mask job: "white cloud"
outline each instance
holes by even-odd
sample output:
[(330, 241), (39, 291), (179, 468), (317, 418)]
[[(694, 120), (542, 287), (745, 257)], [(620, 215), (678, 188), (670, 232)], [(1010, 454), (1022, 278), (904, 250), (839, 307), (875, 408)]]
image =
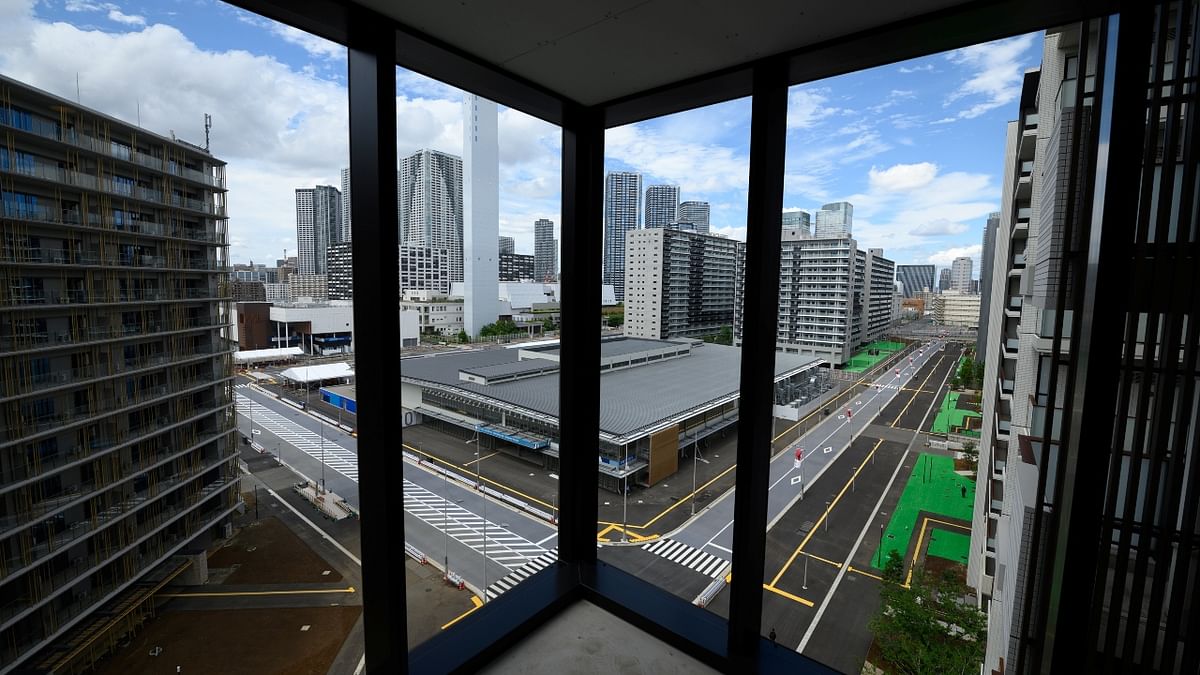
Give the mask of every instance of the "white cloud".
[(64, 5), (64, 9), (69, 12), (98, 11), (105, 8), (103, 5), (82, 0), (67, 0)]
[(802, 89), (793, 89), (788, 95), (787, 129), (790, 131), (812, 127), (822, 119), (838, 112), (839, 108), (826, 106), (828, 97), (816, 90)]
[(679, 185), (682, 192), (692, 197), (729, 190), (746, 190), (748, 180), (748, 156), (744, 150), (722, 145), (696, 143), (670, 137), (643, 125), (628, 125), (608, 130), (605, 139), (605, 153), (607, 158), (619, 161), (637, 171), (647, 174), (647, 180), (659, 180)]
[(968, 119), (981, 115), (990, 110), (1009, 104), (1019, 96), (1024, 72), (1022, 57), (1034, 42), (1035, 34), (1028, 34), (1012, 38), (973, 46), (953, 51), (945, 56), (949, 61), (965, 68), (971, 73), (970, 77), (947, 97), (944, 105), (949, 106), (962, 98), (975, 102), (957, 113), (956, 117)]
[(949, 266), (955, 258), (962, 257), (972, 257), (978, 264), (978, 259), (982, 251), (982, 244), (974, 244), (974, 245), (955, 247), (938, 251), (928, 256), (927, 262), (941, 266)]
[(879, 170), (872, 166), (868, 173), (869, 184), (872, 188), (889, 192), (909, 191), (924, 187), (934, 180), (938, 172), (937, 166), (929, 161), (913, 164), (898, 164), (883, 170)]
[(911, 231), (913, 235), (924, 237), (954, 235), (962, 234), (968, 230), (968, 226), (960, 223), (955, 223), (945, 219), (936, 219), (916, 226)]
[(902, 66), (898, 68), (898, 72), (905, 74), (920, 72), (932, 71), (935, 67), (931, 64), (922, 64), (924, 65), (910, 66)]
[(110, 8), (107, 15), (109, 20), (126, 25), (135, 26), (144, 26), (146, 23), (144, 16), (125, 14), (117, 8)]
[(313, 57), (329, 59), (344, 60), (346, 56), (346, 47), (312, 34), (290, 26), (271, 21), (266, 22), (272, 32), (287, 42), (301, 47)]

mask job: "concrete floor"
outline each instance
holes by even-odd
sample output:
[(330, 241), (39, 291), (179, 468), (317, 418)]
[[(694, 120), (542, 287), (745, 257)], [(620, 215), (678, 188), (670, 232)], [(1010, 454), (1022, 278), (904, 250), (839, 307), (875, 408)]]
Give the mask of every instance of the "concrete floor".
[(580, 601), (566, 609), (483, 669), (482, 673), (528, 675), (540, 673), (621, 674), (675, 674), (700, 675), (720, 672), (714, 669), (589, 602)]

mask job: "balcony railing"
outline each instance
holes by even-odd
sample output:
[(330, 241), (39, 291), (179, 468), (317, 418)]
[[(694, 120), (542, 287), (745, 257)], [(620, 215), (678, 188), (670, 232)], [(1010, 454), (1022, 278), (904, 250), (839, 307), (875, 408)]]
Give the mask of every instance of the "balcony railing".
[(98, 177), (61, 167), (42, 161), (35, 160), (32, 164), (13, 166), (3, 170), (9, 173), (33, 177), (90, 191), (98, 191), (179, 208), (184, 208), (220, 217), (225, 217), (225, 207), (210, 201), (203, 201), (172, 194), (167, 196), (162, 191), (116, 180), (106, 177)]
[(182, 225), (169, 225), (145, 219), (118, 219), (90, 213), (82, 214), (77, 210), (59, 209), (41, 205), (21, 205), (9, 202), (0, 204), (0, 215), (5, 218), (90, 227), (110, 231), (179, 238), (211, 243), (225, 244), (225, 239), (218, 232), (186, 227)]
[(6, 124), (9, 116), (0, 116), (0, 125), (22, 130), (41, 137), (68, 144), (100, 154), (130, 162), (161, 172), (175, 175), (219, 189), (225, 189), (224, 180), (216, 176), (182, 166), (175, 162), (164, 163), (161, 159), (141, 153), (125, 146), (96, 138), (69, 128), (65, 133), (59, 124), (33, 116), (30, 126)]
[(102, 256), (96, 251), (87, 251), (74, 253), (60, 249), (36, 248), (10, 249), (0, 255), (0, 262), (29, 265), (57, 265), (114, 267), (197, 270), (227, 272), (229, 267), (216, 261), (189, 259), (169, 261), (165, 256), (156, 255), (116, 256)]

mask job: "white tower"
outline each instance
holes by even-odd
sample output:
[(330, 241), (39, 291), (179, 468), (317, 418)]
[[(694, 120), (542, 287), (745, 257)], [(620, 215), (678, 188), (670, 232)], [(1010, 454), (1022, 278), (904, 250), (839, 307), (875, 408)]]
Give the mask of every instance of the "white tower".
[(464, 99), (463, 112), (464, 128), (463, 186), (464, 212), (463, 235), (464, 329), (472, 337), (477, 336), (484, 325), (497, 321), (499, 307), (498, 216), (498, 164), (497, 107), (495, 103), (468, 93)]

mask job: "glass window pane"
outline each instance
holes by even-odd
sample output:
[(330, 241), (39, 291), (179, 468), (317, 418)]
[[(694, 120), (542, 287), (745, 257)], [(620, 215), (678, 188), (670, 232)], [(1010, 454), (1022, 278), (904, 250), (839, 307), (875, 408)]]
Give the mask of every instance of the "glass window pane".
[(409, 564), (409, 625), (413, 644), (445, 630), (557, 559), (558, 366), (556, 355), (559, 320), (558, 247), (560, 212), (561, 131), (553, 125), (400, 68), (397, 72), (398, 222), (402, 329), (401, 402), (404, 428), (406, 541), (410, 557), (427, 565)]
[(740, 280), (744, 268), (750, 104), (742, 99), (609, 130), (605, 139), (606, 169), (604, 192), (604, 305), (601, 309), (601, 395), (598, 484), (600, 557), (690, 602), (720, 604), (732, 564), (733, 494), (737, 449), (736, 428), (741, 356), (734, 335), (741, 308)]

